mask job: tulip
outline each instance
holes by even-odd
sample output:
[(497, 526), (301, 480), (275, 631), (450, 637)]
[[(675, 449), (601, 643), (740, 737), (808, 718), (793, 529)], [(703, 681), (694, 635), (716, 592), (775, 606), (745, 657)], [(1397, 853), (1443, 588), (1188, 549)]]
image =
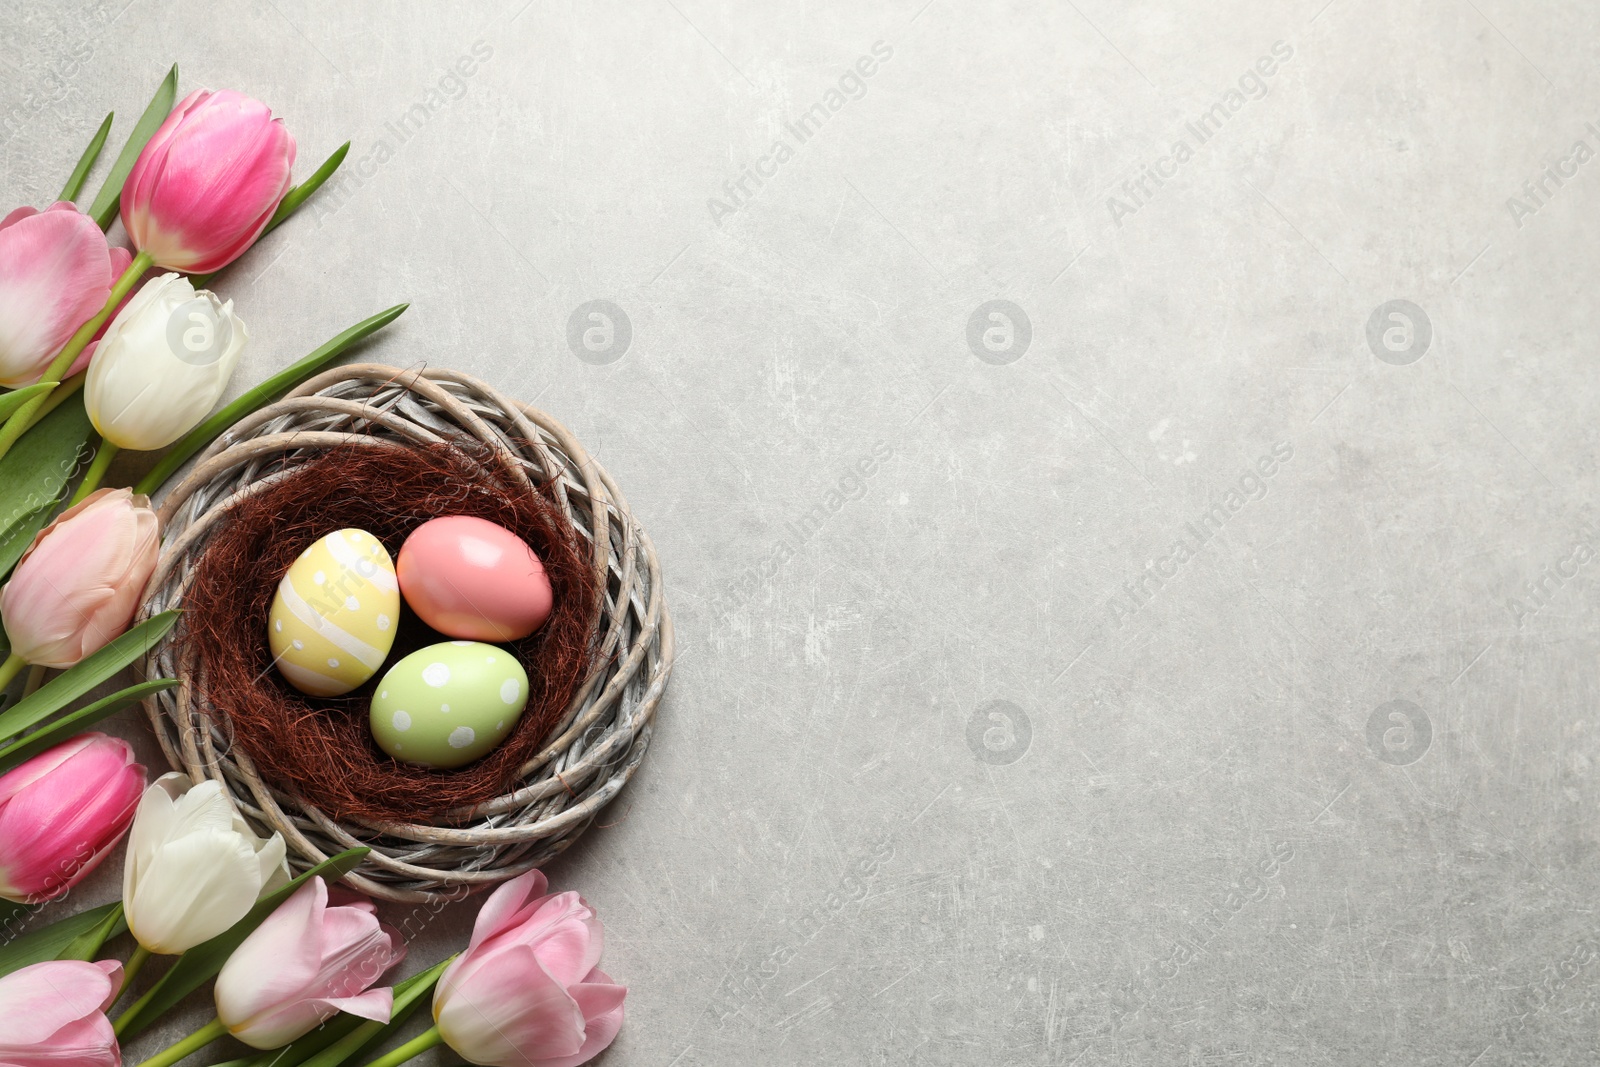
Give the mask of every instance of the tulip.
[(471, 1063), (487, 1067), (578, 1067), (609, 1047), (622, 1025), (625, 990), (597, 968), (603, 944), (603, 928), (592, 910), (575, 891), (545, 896), (546, 878), (532, 870), (496, 889), (479, 913), (469, 946), (441, 975), (433, 1000), (434, 1028), (367, 1066), (393, 1067), (442, 1042)]
[(159, 522), (146, 497), (136, 496), (126, 489), (102, 489), (73, 505), (37, 534), (17, 565), (10, 581), (0, 591), (0, 615), (12, 645), (12, 655), (0, 668), (0, 688), (26, 663), (55, 668), (67, 668), (109, 643), (128, 627), (158, 559)]
[(185, 774), (173, 773), (162, 776), (144, 792), (133, 823), (124, 870), (123, 901), (128, 925), (143, 954), (179, 954), (228, 930), (248, 913), (260, 896), (288, 882), (284, 839), (277, 832), (264, 842), (253, 833), (214, 779), (193, 786)]
[(33, 758), (0, 777), (0, 898), (23, 903), (39, 903), (61, 895), (93, 871), (126, 833), (145, 784), (145, 773), (127, 742), (97, 732), (76, 737)]
[(196, 291), (188, 279), (169, 273), (148, 281), (112, 321), (89, 364), (83, 402), (96, 429), (113, 447), (147, 451), (162, 448), (181, 437), (206, 417), (226, 389), (249, 335), (244, 324), (233, 312), (232, 301), (224, 303), (207, 290)]
[(49, 961), (26, 966), (0, 979), (0, 1065), (7, 1067), (121, 1067), (121, 1056), (111, 1023), (104, 1013), (116, 999), (124, 982), (120, 963), (111, 960), (92, 963), (77, 961)]
[(18, 208), (0, 221), (0, 386), (14, 388), (36, 382), (79, 328), (104, 308), (114, 284), (132, 259), (125, 249), (115, 256), (96, 222), (64, 200), (41, 212), (29, 207)]
[(276, 1049), (303, 1036), (340, 1012), (383, 1023), (389, 1022), (394, 999), (390, 988), (371, 988), (388, 969), (404, 957), (405, 949), (398, 932), (379, 923), (372, 903), (362, 900), (342, 906), (328, 907), (328, 888), (320, 877), (307, 882), (256, 929), (231, 956), (217, 976), (215, 991), (218, 1019), (232, 1036), (255, 1049)]
[(290, 172), (295, 156), (295, 140), (265, 104), (233, 91), (201, 90), (188, 95), (170, 114), (143, 149), (128, 176), (121, 195), (121, 218), (133, 244), (162, 268), (194, 274), (213, 273), (240, 256), (264, 230), (290, 186)]

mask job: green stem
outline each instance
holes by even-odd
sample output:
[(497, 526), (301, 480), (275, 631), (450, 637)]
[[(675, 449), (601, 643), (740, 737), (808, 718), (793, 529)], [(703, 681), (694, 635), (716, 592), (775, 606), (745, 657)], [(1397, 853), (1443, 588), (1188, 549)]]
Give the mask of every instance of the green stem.
[[(113, 1025), (114, 1033), (120, 1039), (131, 1024), (153, 998), (159, 987), (159, 983), (139, 998), (115, 1020)], [(136, 971), (143, 965), (141, 961), (136, 967)], [(124, 988), (131, 984), (125, 979)], [(135, 951), (135, 957), (142, 949), (142, 945), (140, 950)], [(133, 963), (133, 957), (130, 957), (130, 963)]]
[(83, 388), (86, 378), (86, 370), (70, 377), (60, 384), (45, 397), (43, 403), (30, 420), (24, 432), (40, 422), (59, 406)]
[(23, 696), (26, 697), (31, 695), (39, 689), (43, 682), (47, 669), (44, 665), (33, 665), (30, 670), (24, 688)]
[(68, 503), (68, 507), (78, 504), (98, 488), (103, 477), (112, 460), (120, 450), (116, 445), (102, 438), (101, 445), (94, 457), (88, 470), (76, 491)]
[(137, 944), (124, 965), (122, 989), (127, 990), (131, 988), (135, 980), (153, 953), (142, 945)]
[[(114, 285), (104, 307), (93, 317), (81, 326), (49, 366), (40, 380), (58, 382), (144, 273), (153, 265), (153, 260), (147, 253), (140, 251)], [(35, 413), (52, 393), (45, 393), (28, 401), (15, 411), (0, 430), (0, 459), (4, 456), (31, 423)]]
[(7, 687), (27, 663), (18, 655), (13, 652), (0, 666), (0, 691)]
[(442, 1035), (436, 1026), (406, 1044), (371, 1062), (365, 1067), (395, 1067), (406, 1062), (420, 1054), (443, 1043)]
[(144, 1061), (139, 1067), (170, 1067), (194, 1052), (219, 1039), (228, 1032), (220, 1019), (214, 1019), (211, 1023), (160, 1053)]

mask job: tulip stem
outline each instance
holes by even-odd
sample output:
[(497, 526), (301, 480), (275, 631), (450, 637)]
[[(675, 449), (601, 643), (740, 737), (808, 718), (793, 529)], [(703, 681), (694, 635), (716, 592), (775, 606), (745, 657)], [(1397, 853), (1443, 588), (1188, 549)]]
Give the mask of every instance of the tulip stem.
[(227, 1029), (219, 1019), (213, 1019), (211, 1023), (160, 1053), (144, 1061), (139, 1067), (170, 1067), (194, 1052), (219, 1039), (227, 1033)]
[(13, 653), (0, 665), (0, 690), (4, 690), (14, 679), (23, 667), (27, 665), (20, 655)]
[(425, 1051), (443, 1043), (443, 1037), (437, 1025), (411, 1041), (397, 1048), (376, 1060), (371, 1061), (366, 1067), (395, 1067), (406, 1062)]
[(142, 945), (137, 944), (124, 965), (122, 989), (126, 990), (130, 989), (147, 961), (151, 958), (152, 953)]
[(120, 450), (116, 445), (102, 438), (91, 464), (76, 491), (68, 503), (69, 507), (78, 504), (98, 488), (112, 460)]
[(30, 696), (39, 689), (43, 682), (48, 668), (42, 665), (34, 665), (30, 670), (24, 686), (23, 697)]
[[(45, 371), (40, 381), (59, 381), (85, 347), (89, 344), (141, 277), (153, 264), (153, 259), (142, 251), (135, 255), (130, 264), (113, 286), (103, 308), (80, 327)], [(31, 423), (35, 412), (45, 403), (51, 393), (47, 392), (31, 399), (18, 408), (0, 429), (0, 459), (5, 455)]]

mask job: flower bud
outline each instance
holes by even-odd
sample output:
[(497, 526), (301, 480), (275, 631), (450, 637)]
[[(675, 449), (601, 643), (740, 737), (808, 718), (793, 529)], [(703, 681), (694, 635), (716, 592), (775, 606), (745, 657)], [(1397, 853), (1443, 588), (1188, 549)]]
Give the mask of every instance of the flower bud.
[(97, 431), (118, 448), (152, 451), (173, 443), (208, 416), (226, 389), (249, 335), (244, 324), (234, 313), (232, 301), (224, 303), (208, 290), (195, 290), (187, 278), (171, 273), (149, 280), (116, 316), (97, 346), (85, 381), (84, 404)]
[(441, 976), (433, 1001), (434, 1020), (445, 1043), (470, 1063), (492, 1067), (577, 1067), (610, 1046), (622, 1024), (625, 990), (597, 968), (603, 944), (603, 928), (594, 913), (575, 891), (545, 896), (546, 880), (539, 871), (531, 871), (498, 888), (480, 911), (469, 947)]
[(393, 1005), (392, 988), (373, 988), (384, 973), (406, 955), (399, 933), (379, 923), (372, 904), (364, 900), (329, 908), (327, 884), (320, 877), (311, 879), (258, 926), (225, 963), (215, 981), (217, 1016), (235, 1038), (256, 1049), (276, 1049), (300, 1038), (340, 1012), (383, 1023), (389, 1022)]
[(295, 140), (265, 104), (231, 90), (215, 92), (201, 88), (181, 101), (142, 150), (125, 182), (121, 197), (121, 217), (133, 244), (162, 268), (194, 274), (213, 273), (240, 256), (259, 237), (290, 187), (290, 172), (295, 156)]
[(145, 772), (126, 741), (92, 732), (58, 745), (0, 776), (0, 898), (33, 904), (54, 898), (75, 885), (95, 869), (128, 830), (145, 783)]
[(248, 913), (260, 897), (288, 881), (284, 840), (279, 833), (264, 841), (253, 833), (215, 780), (192, 785), (187, 775), (173, 772), (158, 779), (143, 793), (130, 835), (123, 879), (123, 902), (129, 929), (142, 947), (155, 954), (177, 955), (228, 930)]
[(19, 208), (0, 220), (0, 386), (15, 388), (35, 382), (78, 329), (104, 307), (113, 284), (131, 260), (125, 250), (115, 260), (98, 225), (68, 202), (58, 202), (42, 213), (30, 207)]
[(122, 634), (131, 621), (158, 559), (160, 526), (147, 498), (121, 489), (99, 489), (64, 512), (38, 534), (19, 561), (10, 580), (0, 591), (0, 617), (10, 638), (12, 653), (28, 663), (53, 668), (70, 667)]

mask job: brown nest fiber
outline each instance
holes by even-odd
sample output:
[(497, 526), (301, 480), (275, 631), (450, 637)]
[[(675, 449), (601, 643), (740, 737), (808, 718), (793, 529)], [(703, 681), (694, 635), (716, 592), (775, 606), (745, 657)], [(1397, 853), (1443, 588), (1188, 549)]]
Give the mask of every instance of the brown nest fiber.
[[(372, 849), (348, 882), (359, 891), (394, 901), (433, 903), (494, 885), (547, 862), (584, 832), (629, 781), (644, 757), (670, 673), (675, 644), (656, 553), (614, 482), (561, 423), (463, 373), (361, 364), (330, 370), (229, 428), (162, 499), (163, 552), (141, 613), (185, 609), (176, 627), (146, 656), (145, 673), (183, 682), (145, 702), (157, 738), (173, 767), (220, 782), (258, 833), (282, 832), (299, 870), (350, 847)], [(391, 762), (368, 740), (365, 689), (336, 700), (309, 699), (279, 679), (265, 641), (266, 610), (281, 573), (313, 538), (346, 525), (371, 530), (394, 553), (408, 531), (435, 514), (476, 514), (514, 529), (533, 545), (551, 574), (558, 611), (539, 633), (516, 646), (534, 686), (527, 712), (500, 752), (456, 772), (431, 772)], [(405, 619), (390, 660), (435, 638), (419, 621)]]
[[(502, 476), (488, 450), (441, 443), (407, 449), (338, 448), (302, 465), (235, 506), (213, 535), (195, 569), (184, 603), (187, 638), (207, 671), (207, 698), (225, 713), (234, 741), (263, 776), (337, 819), (428, 821), (454, 809), (473, 807), (504, 793), (565, 712), (591, 664), (590, 641), (598, 602), (596, 577), (571, 524), (563, 517), (547, 486), (515, 487)], [(507, 646), (529, 673), (530, 698), (512, 734), (485, 758), (455, 771), (432, 771), (396, 761), (374, 745), (367, 720), (372, 691), (382, 673), (342, 698), (311, 698), (295, 689), (274, 669), (266, 639), (268, 611), (279, 580), (303, 550), (331, 531), (353, 526), (375, 535), (395, 559), (405, 538), (425, 521), (443, 515), (470, 515), (494, 522), (520, 535), (537, 553), (551, 581), (555, 607), (547, 623), (531, 637)], [(387, 666), (417, 648), (443, 640), (404, 606)]]

